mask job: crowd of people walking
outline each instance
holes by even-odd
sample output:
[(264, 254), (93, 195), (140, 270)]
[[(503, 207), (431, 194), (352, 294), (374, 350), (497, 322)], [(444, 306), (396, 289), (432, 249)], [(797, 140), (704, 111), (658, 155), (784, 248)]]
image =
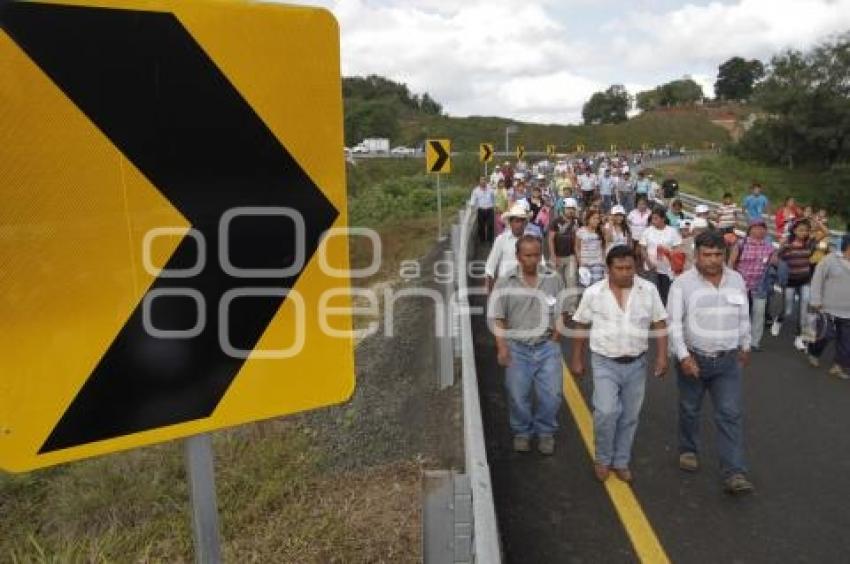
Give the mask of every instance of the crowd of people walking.
[(712, 396), (724, 488), (734, 494), (750, 492), (743, 443), (741, 393), (742, 370), (749, 362), (750, 353), (763, 350), (765, 327), (779, 340), (784, 326), (791, 325), (794, 345), (817, 368), (830, 342), (835, 342), (835, 359), (828, 373), (842, 380), (850, 379), (850, 235), (833, 242), (826, 211), (798, 206), (792, 197), (785, 200), (769, 218), (770, 202), (757, 182), (739, 205), (728, 192), (718, 205), (700, 204), (686, 213), (675, 178), (656, 182), (655, 171), (640, 168), (640, 163), (619, 154), (557, 162), (504, 163), (475, 187), (470, 202), (477, 209), (479, 240), (492, 246), (485, 268), (487, 289), (491, 296), (488, 314), (494, 323), (499, 363), (505, 367), (515, 451), (527, 452), (535, 436), (541, 453), (552, 454), (561, 386), (557, 343), (567, 334), (571, 341), (571, 372), (577, 377), (585, 373), (588, 348), (594, 384), (595, 475), (604, 482), (610, 473), (631, 482), (630, 453), (643, 397), (650, 343), (656, 341), (654, 375), (665, 375), (669, 356), (676, 367), (679, 395), (679, 467), (694, 472), (699, 466), (699, 412), (705, 393)]

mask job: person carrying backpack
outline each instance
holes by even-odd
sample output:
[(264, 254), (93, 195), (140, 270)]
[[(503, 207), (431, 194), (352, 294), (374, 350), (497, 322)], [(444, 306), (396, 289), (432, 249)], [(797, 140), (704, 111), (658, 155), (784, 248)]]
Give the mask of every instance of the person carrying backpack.
[(764, 319), (767, 296), (764, 297), (764, 301), (756, 306), (756, 302), (759, 297), (761, 283), (770, 264), (770, 259), (774, 252), (773, 245), (767, 234), (767, 228), (765, 220), (760, 218), (750, 218), (747, 234), (732, 247), (729, 259), (729, 266), (739, 272), (744, 280), (747, 290), (752, 328), (752, 346), (754, 350), (758, 350), (764, 329)]

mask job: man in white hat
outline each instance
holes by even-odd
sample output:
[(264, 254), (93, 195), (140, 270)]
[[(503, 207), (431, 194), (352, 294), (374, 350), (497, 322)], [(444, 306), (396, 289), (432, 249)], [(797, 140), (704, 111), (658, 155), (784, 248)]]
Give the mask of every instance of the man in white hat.
[(704, 219), (706, 222), (706, 227), (709, 229), (715, 229), (710, 219), (710, 209), (708, 205), (704, 204), (698, 204), (694, 209), (695, 219), (698, 218)]
[(505, 276), (517, 267), (516, 250), (516, 242), (524, 234), (529, 215), (527, 208), (520, 203), (516, 203), (507, 212), (502, 213), (502, 219), (507, 227), (495, 240), (485, 265), (486, 287), (488, 294), (492, 291), (496, 277), (500, 278)]
[[(579, 224), (577, 213), (578, 203), (573, 197), (567, 197), (560, 212), (550, 223), (548, 231), (548, 249), (551, 266), (562, 278), (567, 289), (572, 290), (577, 288), (577, 265), (575, 253), (575, 237)], [(577, 305), (577, 293), (574, 297), (571, 292), (567, 304), (568, 310), (572, 312)]]

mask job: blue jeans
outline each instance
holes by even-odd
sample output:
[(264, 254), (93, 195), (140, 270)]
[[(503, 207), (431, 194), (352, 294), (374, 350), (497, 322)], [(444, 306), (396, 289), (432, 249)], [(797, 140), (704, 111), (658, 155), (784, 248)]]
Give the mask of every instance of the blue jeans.
[(592, 400), (593, 406), (595, 449), (595, 459), (597, 463), (616, 468), (628, 468), (632, 446), (644, 397), (647, 368), (647, 355), (629, 364), (621, 364), (603, 356), (593, 353), (591, 359), (594, 388)]
[(850, 319), (831, 316), (826, 316), (826, 321), (824, 330), (819, 339), (809, 345), (809, 353), (815, 357), (820, 358), (830, 342), (834, 340), (836, 344), (835, 360), (835, 364), (839, 365), (843, 370), (850, 370)]
[(603, 201), (603, 212), (608, 213), (614, 204), (614, 198), (613, 194), (609, 195), (602, 195)]
[[(798, 287), (786, 287), (784, 290), (784, 319), (792, 316), (796, 310), (797, 318), (797, 322), (795, 326), (795, 336), (802, 335), (802, 325), (808, 312), (808, 308), (810, 300), (811, 290), (810, 284), (806, 284)], [(795, 301), (795, 296), (799, 296), (799, 301)]]
[[(509, 404), (510, 426), (514, 436), (552, 435), (558, 428), (557, 417), (562, 401), (563, 379), (561, 350), (558, 344), (550, 340), (534, 345), (529, 345), (509, 340), (509, 344), (512, 362), (506, 369), (506, 386)], [(536, 397), (536, 414), (532, 408), (532, 391)]]
[(711, 395), (717, 434), (718, 451), (722, 476), (727, 477), (737, 473), (747, 473), (744, 459), (742, 399), (742, 377), (741, 368), (735, 352), (718, 358), (707, 358), (697, 355), (693, 356), (700, 369), (699, 379), (682, 373), (680, 364), (678, 368), (679, 410), (679, 453), (687, 452), (698, 453), (699, 430), (701, 405), (706, 391)]
[(627, 213), (631, 212), (635, 206), (635, 196), (633, 192), (618, 192), (618, 196), (619, 204), (622, 205)]

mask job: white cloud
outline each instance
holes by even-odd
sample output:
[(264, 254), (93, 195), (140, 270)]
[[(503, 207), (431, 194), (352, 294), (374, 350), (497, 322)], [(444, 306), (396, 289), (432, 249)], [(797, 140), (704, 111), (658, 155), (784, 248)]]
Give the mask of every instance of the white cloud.
[(683, 63), (695, 66), (708, 66), (714, 71), (718, 65), (730, 57), (738, 55), (767, 61), (773, 55), (787, 48), (806, 49), (830, 35), (850, 29), (850, 0), (742, 0), (730, 5), (715, 2), (702, 6), (690, 4), (663, 13), (643, 11), (634, 13), (617, 23), (606, 26), (613, 33), (629, 33), (633, 39), (628, 41), (618, 41), (614, 50), (616, 56), (622, 58), (630, 68), (656, 72), (672, 67), (681, 67)]
[(695, 1), (682, 5), (673, 0), (635, 0), (628, 4), (602, 0), (544, 1), (519, 3), (514, 0), (468, 0), (460, 4), (434, 0), (319, 0), (335, 13), (341, 27), (343, 72), (347, 75), (379, 74), (405, 83), (415, 92), (429, 92), (451, 115), (496, 115), (534, 121), (563, 123), (580, 121), (581, 107), (591, 94), (614, 83), (625, 83), (631, 94), (689, 74), (711, 95), (718, 65), (733, 55), (765, 60), (785, 47), (808, 48), (830, 34), (850, 29), (850, 0), (757, 0)]
[(589, 49), (564, 41), (564, 27), (548, 15), (545, 3), (519, 5), (509, 0), (473, 1), (455, 5), (426, 0), (397, 4), (368, 2), (363, 0), (340, 0), (335, 9), (342, 31), (343, 70), (347, 74), (380, 74), (406, 83), (416, 92), (428, 91), (454, 115), (506, 115), (517, 118), (550, 121), (576, 120), (585, 97), (603, 85), (579, 76), (569, 70), (572, 57)]

